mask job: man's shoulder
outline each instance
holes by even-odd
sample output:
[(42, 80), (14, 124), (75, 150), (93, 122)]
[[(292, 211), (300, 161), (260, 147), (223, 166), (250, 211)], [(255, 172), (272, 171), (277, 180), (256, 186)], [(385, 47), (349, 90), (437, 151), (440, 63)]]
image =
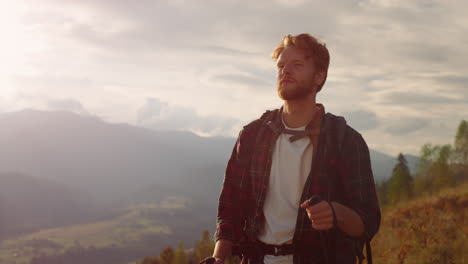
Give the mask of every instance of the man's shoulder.
[[(330, 113), (326, 113), (329, 114), (328, 118), (334, 119), (336, 124), (337, 119), (338, 120), (342, 120), (344, 121), (346, 125), (341, 127), (344, 131), (342, 131), (343, 133), (343, 137), (341, 140), (342, 144), (341, 149), (346, 153), (353, 152), (359, 149), (360, 150), (367, 150), (368, 152), (368, 146), (362, 134), (356, 129), (346, 122), (346, 119), (342, 116), (338, 116)], [(339, 121), (337, 122), (341, 122), (343, 121)]]
[(345, 131), (345, 135), (348, 136), (363, 136), (347, 122), (345, 117), (333, 114), (334, 113), (327, 112), (325, 115), (325, 119), (327, 119), (327, 121), (331, 121), (331, 123), (335, 125), (334, 129), (344, 129)]
[(262, 114), (262, 115), (255, 119), (251, 121), (247, 124), (243, 126), (243, 130), (245, 131), (249, 131), (257, 129), (263, 124), (267, 122), (268, 120), (272, 120), (275, 116), (279, 110), (279, 108), (275, 108), (277, 109), (267, 110)]
[(363, 147), (367, 147), (367, 143), (365, 141), (363, 136), (358, 130), (354, 128), (346, 121), (345, 117), (337, 115), (327, 112), (325, 118), (328, 122), (326, 123), (333, 124), (324, 130), (330, 129), (335, 131), (331, 133), (333, 139), (335, 139), (342, 143), (342, 148), (347, 149), (353, 149), (357, 146)]

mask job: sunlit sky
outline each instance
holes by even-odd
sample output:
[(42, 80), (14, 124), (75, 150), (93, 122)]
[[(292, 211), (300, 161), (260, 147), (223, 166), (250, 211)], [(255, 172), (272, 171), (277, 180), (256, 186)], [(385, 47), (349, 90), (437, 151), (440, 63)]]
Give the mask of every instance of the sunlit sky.
[(283, 102), (277, 97), (275, 84), (276, 70), (271, 53), (284, 34), (310, 33), (325, 42), (331, 53), (331, 63), (326, 84), (317, 97), (317, 102), (324, 104), (326, 111), (345, 117), (350, 125), (362, 134), (371, 148), (394, 155), (399, 152), (417, 154), (424, 143), (443, 144), (453, 143), (454, 133), (460, 121), (468, 118), (468, 15), (468, 1), (357, 0), (329, 1), (271, 0), (251, 1), (115, 0), (44, 0), (38, 1), (0, 0), (0, 112), (17, 111), (26, 108), (45, 110), (66, 110), (85, 115), (95, 115), (109, 122), (122, 122), (154, 129), (189, 130), (203, 136), (236, 136), (242, 126), (261, 115), (265, 110), (279, 107)]

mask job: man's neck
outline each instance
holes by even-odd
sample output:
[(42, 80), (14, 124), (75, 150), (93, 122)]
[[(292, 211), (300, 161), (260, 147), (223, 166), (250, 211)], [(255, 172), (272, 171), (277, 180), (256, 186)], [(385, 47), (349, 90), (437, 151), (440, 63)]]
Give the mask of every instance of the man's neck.
[(315, 98), (306, 97), (302, 100), (294, 100), (284, 101), (283, 110), (283, 119), (288, 127), (295, 128), (307, 125), (314, 117), (317, 110), (316, 107)]

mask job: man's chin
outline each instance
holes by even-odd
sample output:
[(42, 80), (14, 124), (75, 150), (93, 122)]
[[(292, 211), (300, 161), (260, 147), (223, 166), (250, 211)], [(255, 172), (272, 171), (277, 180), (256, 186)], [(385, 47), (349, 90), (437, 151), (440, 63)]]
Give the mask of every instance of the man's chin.
[(294, 96), (297, 92), (297, 88), (295, 87), (290, 87), (280, 86), (277, 91), (280, 98), (286, 100), (286, 98), (290, 98), (291, 96), (295, 97)]
[(278, 94), (278, 95), (281, 99), (286, 101), (297, 100), (305, 98), (310, 92), (306, 91), (299, 90), (294, 87), (293, 89), (289, 88), (281, 87), (277, 90)]
[(282, 91), (278, 92), (279, 97), (283, 100), (288, 101), (300, 99), (302, 97), (299, 94), (290, 92), (280, 92)]

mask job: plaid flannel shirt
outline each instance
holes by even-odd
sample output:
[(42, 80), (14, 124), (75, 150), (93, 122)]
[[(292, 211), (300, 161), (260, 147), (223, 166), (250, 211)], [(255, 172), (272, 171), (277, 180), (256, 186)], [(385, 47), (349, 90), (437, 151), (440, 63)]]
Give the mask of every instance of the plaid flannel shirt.
[[(308, 124), (307, 128), (322, 128), (320, 135), (311, 138), (314, 148), (314, 152), (311, 170), (304, 187), (301, 199), (301, 203), (314, 194), (318, 194), (324, 199), (337, 202), (354, 210), (361, 218), (365, 227), (365, 233), (360, 237), (351, 237), (340, 230), (326, 231), (326, 236), (336, 240), (336, 249), (337, 263), (355, 263), (355, 254), (361, 254), (362, 246), (366, 239), (371, 239), (377, 232), (379, 228), (381, 215), (376, 194), (368, 147), (362, 136), (347, 124), (339, 157), (329, 157), (326, 147), (325, 137), (332, 132), (323, 128), (322, 123), (331, 121), (334, 116), (329, 113), (325, 115), (323, 104), (317, 104), (318, 109), (316, 117)], [(245, 126), (240, 132), (227, 165), (224, 181), (219, 200), (217, 222), (217, 227), (214, 237), (215, 241), (222, 239), (229, 240), (235, 243), (255, 242), (264, 225), (265, 221), (263, 210), (269, 178), (275, 142), (279, 135), (267, 127), (260, 118)], [(305, 210), (298, 206), (298, 213), (293, 243), (308, 247), (313, 251), (320, 248), (324, 240), (319, 231), (314, 230)], [(319, 263), (319, 258), (294, 254), (293, 260), (294, 264)], [(282, 108), (273, 110), (273, 122), (278, 127), (284, 127), (281, 121)], [(255, 260), (250, 259), (249, 263), (262, 263), (262, 260)], [(317, 254), (321, 254), (321, 250), (316, 250)], [(332, 177), (330, 181), (327, 177)]]

